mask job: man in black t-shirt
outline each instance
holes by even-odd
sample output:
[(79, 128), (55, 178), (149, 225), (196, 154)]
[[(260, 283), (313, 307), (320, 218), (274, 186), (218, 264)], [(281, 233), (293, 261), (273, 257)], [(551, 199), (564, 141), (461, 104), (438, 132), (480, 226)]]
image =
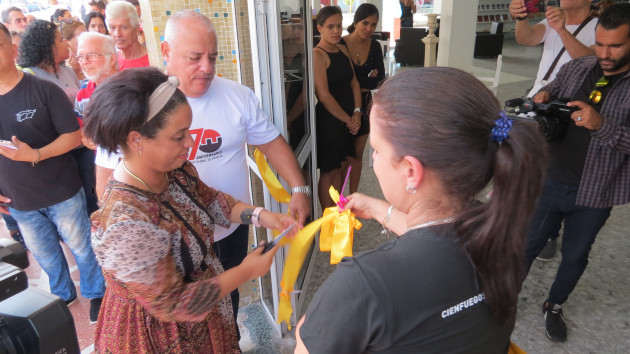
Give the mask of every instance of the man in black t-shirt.
[(535, 102), (547, 102), (556, 98), (567, 98), (571, 100), (568, 105), (579, 109), (571, 114), (572, 120), (564, 140), (550, 144), (551, 161), (547, 173), (547, 179), (530, 227), (526, 263), (528, 271), (536, 256), (545, 246), (548, 235), (557, 233), (564, 221), (563, 243), (561, 248), (562, 258), (555, 280), (543, 305), (547, 336), (553, 341), (565, 341), (567, 336), (567, 330), (560, 305), (564, 303), (577, 284), (586, 267), (591, 247), (599, 231), (607, 221), (613, 206), (630, 202), (630, 108), (627, 99), (630, 95), (630, 4), (617, 4), (603, 13), (596, 28), (596, 56), (580, 57), (564, 65), (553, 82), (543, 88), (534, 97)]
[(74, 110), (63, 91), (55, 85), (17, 70), (13, 62), (18, 50), (12, 43), (10, 34), (6, 27), (0, 24), (0, 112), (0, 139), (8, 142), (0, 146), (0, 212), (11, 214), (20, 227), (25, 243), (49, 278), (51, 292), (69, 303), (77, 299), (75, 286), (69, 272), (68, 264), (59, 243), (63, 241), (73, 252), (80, 274), (81, 295), (91, 300), (90, 318), (95, 324), (105, 288), (103, 276), (92, 249), (90, 239), (90, 227), (85, 198), (76, 162), (67, 152), (81, 143), (81, 134)]

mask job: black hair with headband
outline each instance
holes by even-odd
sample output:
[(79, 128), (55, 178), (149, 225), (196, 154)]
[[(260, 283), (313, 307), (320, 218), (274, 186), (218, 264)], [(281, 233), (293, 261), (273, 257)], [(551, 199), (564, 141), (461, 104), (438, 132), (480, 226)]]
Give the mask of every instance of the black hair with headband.
[(126, 142), (128, 134), (133, 131), (137, 131), (143, 136), (150, 139), (155, 138), (160, 130), (165, 127), (169, 116), (179, 105), (187, 103), (185, 95), (176, 87), (178, 81), (174, 77), (170, 79), (158, 69), (148, 67), (130, 69), (114, 74), (97, 87), (86, 109), (84, 131), (87, 137), (109, 152), (116, 152), (119, 146), (125, 151), (127, 147)]

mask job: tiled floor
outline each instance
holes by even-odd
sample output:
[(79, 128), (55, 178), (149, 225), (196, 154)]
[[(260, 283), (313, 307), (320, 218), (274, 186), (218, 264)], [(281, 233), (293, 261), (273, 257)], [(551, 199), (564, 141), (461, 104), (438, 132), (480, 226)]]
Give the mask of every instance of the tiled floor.
[[(569, 331), (568, 341), (560, 344), (549, 341), (544, 334), (544, 325), (540, 309), (558, 265), (558, 258), (549, 263), (535, 262), (519, 297), (519, 309), (516, 328), (511, 339), (529, 353), (626, 353), (630, 351), (630, 305), (626, 300), (630, 287), (627, 273), (630, 268), (630, 242), (627, 237), (630, 229), (630, 205), (615, 207), (608, 222), (600, 233), (591, 253), (589, 266), (577, 287), (563, 307)], [(242, 335), (241, 347), (244, 353), (291, 353), (296, 341), (291, 333), (282, 338), (276, 333), (261, 306), (256, 304), (241, 308), (238, 316)], [(531, 86), (531, 77), (535, 76), (540, 48), (528, 48), (516, 45), (512, 39), (506, 38), (503, 54), (504, 62), (498, 94), (499, 101), (521, 96), (526, 89)], [(79, 301), (71, 307), (79, 335), (81, 348), (86, 353), (91, 352), (94, 326), (89, 325), (87, 314), (89, 302), (79, 296)], [(385, 241), (387, 237), (380, 234), (380, 227), (376, 222), (368, 221), (355, 235), (354, 252), (370, 249)], [(334, 269), (328, 262), (326, 254), (317, 256), (316, 268), (307, 293), (307, 304), (317, 288)], [(367, 148), (360, 191), (367, 194), (379, 196), (381, 192), (372, 170), (367, 167)], [(496, 61), (492, 59), (474, 59), (473, 74), (480, 76), (492, 76)], [(31, 266), (27, 271), (32, 285), (38, 285), (42, 277), (36, 262), (31, 258)], [(0, 237), (8, 237), (5, 228), (0, 225)]]

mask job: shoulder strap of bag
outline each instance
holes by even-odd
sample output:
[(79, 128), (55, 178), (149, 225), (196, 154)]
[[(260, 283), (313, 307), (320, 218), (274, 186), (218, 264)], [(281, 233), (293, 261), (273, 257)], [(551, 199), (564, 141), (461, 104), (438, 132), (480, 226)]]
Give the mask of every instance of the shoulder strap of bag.
[[(560, 58), (564, 53), (566, 49), (563, 45), (563, 47), (559, 52), (552, 63), (549, 69), (545, 75), (542, 81), (546, 81), (554, 70)], [(576, 37), (583, 28), (591, 21), (593, 17), (589, 16), (580, 24), (580, 25), (572, 35)]]

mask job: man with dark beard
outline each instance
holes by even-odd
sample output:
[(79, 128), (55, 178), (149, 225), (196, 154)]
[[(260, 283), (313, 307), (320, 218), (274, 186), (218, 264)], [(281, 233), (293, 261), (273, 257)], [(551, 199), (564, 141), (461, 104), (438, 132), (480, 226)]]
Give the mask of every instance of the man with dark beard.
[(562, 258), (555, 280), (543, 305), (547, 336), (553, 341), (566, 341), (567, 328), (563, 318), (561, 306), (576, 286), (588, 263), (588, 255), (598, 233), (606, 222), (613, 206), (630, 202), (630, 107), (627, 100), (630, 95), (630, 3), (613, 5), (601, 15), (595, 33), (595, 56), (587, 56), (574, 59), (562, 67), (555, 80), (543, 88), (534, 97), (535, 102), (548, 102), (556, 98), (570, 98), (568, 105), (579, 108), (572, 115), (565, 139), (550, 144), (550, 164), (547, 170), (547, 179), (530, 227), (526, 262), (527, 270), (545, 245), (549, 234), (557, 233), (564, 221), (563, 243), (561, 248)]

